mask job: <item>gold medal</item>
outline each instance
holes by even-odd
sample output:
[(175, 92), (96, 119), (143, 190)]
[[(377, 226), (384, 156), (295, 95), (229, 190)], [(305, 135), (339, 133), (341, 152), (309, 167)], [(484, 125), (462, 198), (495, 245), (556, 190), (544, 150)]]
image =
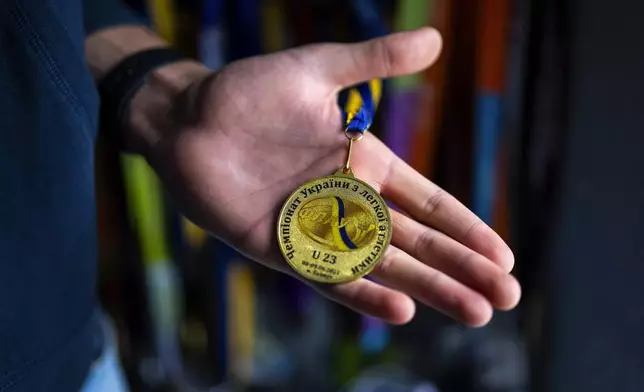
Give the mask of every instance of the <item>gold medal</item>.
[(356, 280), (371, 272), (380, 260), (391, 240), (391, 219), (387, 205), (377, 191), (364, 182), (354, 177), (349, 165), (352, 143), (361, 138), (350, 137), (347, 163), (335, 174), (310, 181), (300, 186), (289, 196), (280, 213), (277, 227), (279, 245), (282, 253), (289, 265), (302, 276), (313, 281), (327, 283), (341, 283)]

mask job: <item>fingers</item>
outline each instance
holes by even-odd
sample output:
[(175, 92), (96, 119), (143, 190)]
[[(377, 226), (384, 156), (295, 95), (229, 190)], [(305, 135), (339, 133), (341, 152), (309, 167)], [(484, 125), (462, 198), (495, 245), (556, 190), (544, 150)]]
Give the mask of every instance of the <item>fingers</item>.
[(399, 158), (394, 158), (391, 163), (386, 177), (383, 181), (381, 190), (383, 194), (417, 221), (442, 232), (475, 251), (487, 257), (499, 265), (507, 272), (512, 270), (514, 263), (514, 257), (510, 249), (500, 237), (488, 226), (456, 199), (431, 182)]
[(382, 259), (371, 274), (376, 280), (394, 289), (403, 291), (425, 304), (470, 326), (481, 326), (487, 324), (492, 316), (492, 308), (490, 304), (482, 295), (445, 274), (435, 269), (421, 263), (409, 255), (394, 246), (390, 246)]
[(416, 30), (397, 33), (380, 38), (353, 44), (324, 44), (315, 46), (315, 55), (316, 61), (325, 77), (335, 86), (340, 89), (368, 80), (376, 78), (385, 78), (418, 72), (430, 66), (439, 56), (442, 46), (442, 40), (438, 31), (432, 28), (427, 27)]
[(359, 312), (383, 319), (394, 324), (404, 324), (414, 316), (414, 305), (409, 296), (453, 318), (473, 327), (483, 326), (491, 320), (494, 307), (505, 310), (513, 308), (520, 299), (520, 288), (516, 280), (498, 265), (442, 233), (427, 227), (397, 212), (392, 210), (393, 235), (392, 244), (387, 251), (370, 276), (387, 287), (362, 279), (351, 283), (336, 285), (316, 285), (316, 289), (332, 299)]
[(419, 223), (395, 211), (392, 211), (393, 234), (392, 243), (422, 262), (450, 276), (456, 280), (482, 294), (498, 309), (508, 310), (516, 306), (520, 298), (520, 287), (516, 279), (505, 271), (497, 264), (442, 233)]
[(403, 324), (409, 322), (412, 318), (415, 312), (415, 305), (413, 301), (409, 296), (365, 279), (361, 279), (350, 283), (333, 285), (323, 284), (313, 284), (314, 288), (321, 293), (331, 299), (358, 312), (382, 319), (393, 324)]

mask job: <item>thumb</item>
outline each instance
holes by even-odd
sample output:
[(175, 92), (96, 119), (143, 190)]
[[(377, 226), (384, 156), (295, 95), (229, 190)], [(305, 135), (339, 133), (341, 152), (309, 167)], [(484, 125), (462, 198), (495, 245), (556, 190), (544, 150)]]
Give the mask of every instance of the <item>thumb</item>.
[(329, 44), (317, 46), (315, 54), (316, 62), (327, 80), (339, 89), (345, 88), (370, 79), (391, 77), (414, 73), (418, 72), (432, 65), (439, 55), (442, 47), (442, 40), (438, 30), (431, 28), (425, 27), (417, 30), (401, 32), (358, 43), (348, 44)]

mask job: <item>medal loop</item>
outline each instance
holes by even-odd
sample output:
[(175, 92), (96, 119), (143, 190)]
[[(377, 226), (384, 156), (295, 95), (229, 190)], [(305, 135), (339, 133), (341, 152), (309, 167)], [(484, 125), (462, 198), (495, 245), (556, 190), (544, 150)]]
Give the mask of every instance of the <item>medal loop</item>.
[(346, 162), (343, 168), (342, 169), (343, 173), (346, 174), (350, 173), (351, 169), (350, 166), (350, 162), (352, 150), (353, 142), (361, 139), (363, 135), (364, 134), (361, 134), (356, 138), (348, 136), (349, 140), (348, 150)]
[(344, 105), (344, 111), (346, 127), (344, 133), (349, 140), (348, 151), (346, 162), (342, 169), (343, 174), (347, 174), (351, 172), (350, 164), (353, 142), (359, 140), (364, 136), (364, 132), (370, 128), (381, 93), (381, 80), (375, 79), (368, 82), (364, 82), (350, 89), (346, 102)]

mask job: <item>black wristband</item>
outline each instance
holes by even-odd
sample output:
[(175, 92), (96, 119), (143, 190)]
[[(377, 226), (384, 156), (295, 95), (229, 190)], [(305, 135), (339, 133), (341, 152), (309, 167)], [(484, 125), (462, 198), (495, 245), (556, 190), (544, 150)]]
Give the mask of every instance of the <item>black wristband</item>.
[(115, 137), (117, 144), (121, 144), (120, 135), (125, 125), (127, 109), (131, 100), (135, 94), (145, 83), (148, 75), (155, 69), (167, 64), (188, 59), (171, 48), (164, 47), (146, 50), (133, 54), (126, 58), (106, 74), (98, 84), (98, 89), (101, 101), (100, 110), (100, 125), (110, 137)]

